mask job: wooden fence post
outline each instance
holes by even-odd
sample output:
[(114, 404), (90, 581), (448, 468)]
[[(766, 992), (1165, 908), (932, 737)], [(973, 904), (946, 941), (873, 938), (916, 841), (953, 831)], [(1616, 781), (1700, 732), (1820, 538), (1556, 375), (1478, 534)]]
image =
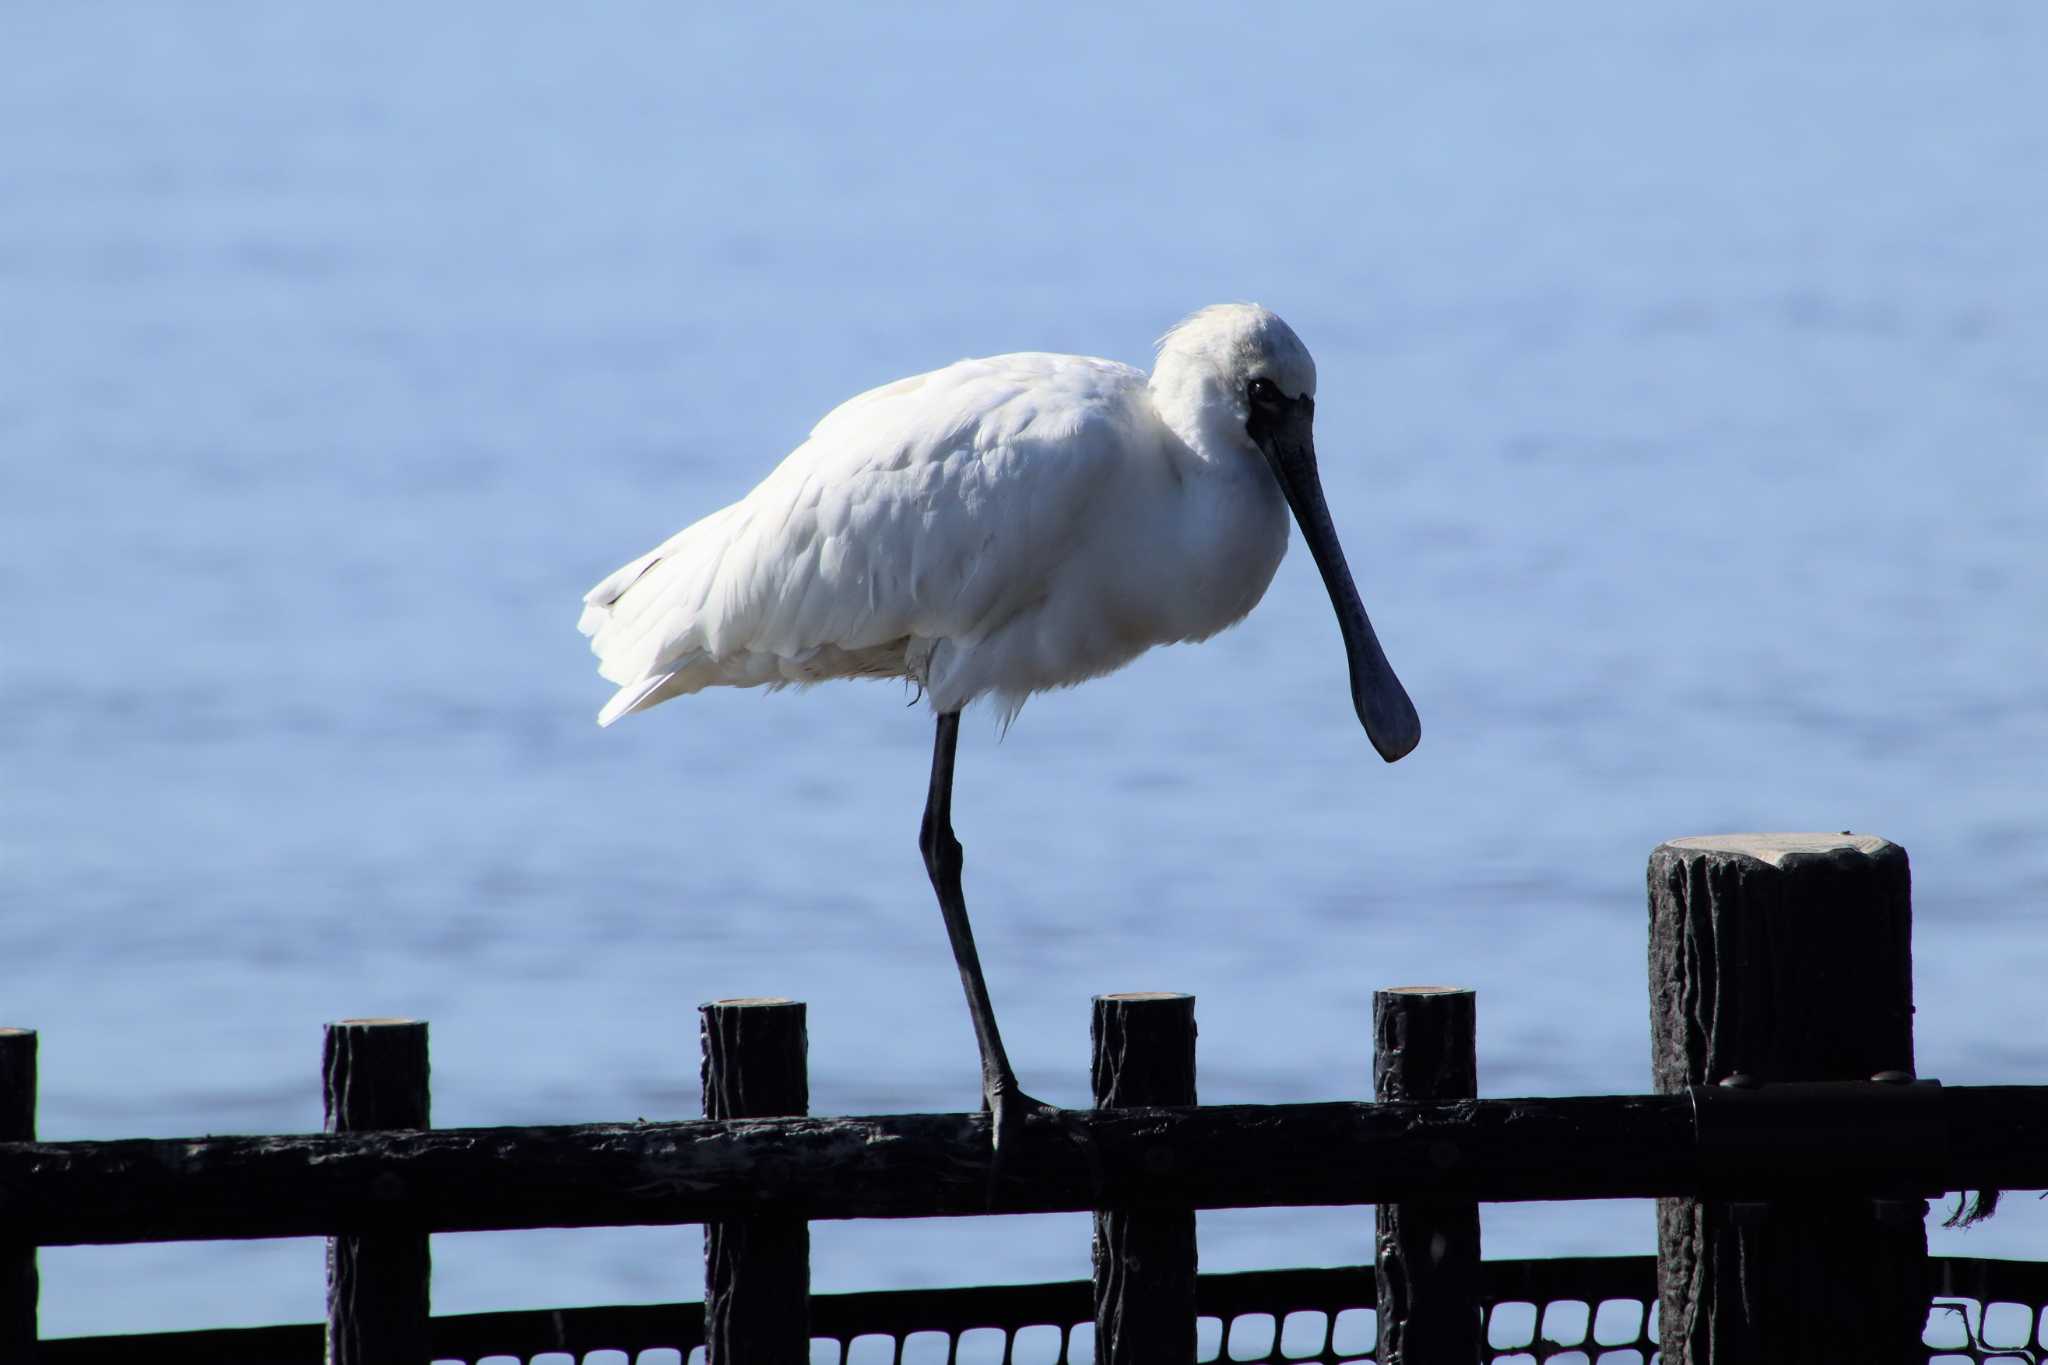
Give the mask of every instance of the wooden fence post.
[[(711, 1221), (705, 1224), (705, 1337), (708, 1365), (802, 1365), (810, 1359), (809, 1226), (802, 1218), (773, 1215)], [(808, 1113), (806, 1006), (802, 1003), (778, 998), (745, 998), (710, 1002), (701, 1006), (701, 1081), (704, 1118), (723, 1119), (798, 1116)]]
[[(32, 1245), (0, 1245), (0, 1360), (31, 1365), (37, 1355), (39, 1283), (36, 1247)], [(32, 1030), (0, 1027), (0, 1141), (34, 1141), (37, 1094), (37, 1034)]]
[[(1476, 1203), (1408, 1200), (1376, 1206), (1377, 1365), (1435, 1365), (1439, 1362), (1478, 1362), (1482, 1348), (1479, 1209)], [(1476, 1098), (1476, 1010), (1473, 990), (1440, 986), (1418, 986), (1376, 991), (1373, 998), (1375, 1100), (1382, 1102), (1437, 1103)], [(1457, 1161), (1456, 1148), (1447, 1146), (1441, 1155), (1445, 1165)]]
[[(425, 1365), (429, 1359), (430, 1255), (427, 1233), (386, 1232), (329, 1238), (326, 1358), (330, 1365)], [(424, 1021), (375, 1018), (346, 1020), (326, 1025), (323, 1053), (323, 1084), (327, 1132), (340, 1133), (396, 1129), (424, 1129), (430, 1125), (428, 1030)], [(400, 1178), (392, 1176), (390, 1189), (378, 1188), (378, 1196), (390, 1205), (402, 1202), (409, 1195)]]
[[(1166, 1211), (1099, 1210), (1094, 1215), (1093, 1264), (1097, 1365), (1187, 1365), (1196, 1358), (1196, 1214), (1190, 1209)], [(1194, 996), (1177, 992), (1098, 995), (1093, 1001), (1091, 1078), (1097, 1109), (1196, 1104)], [(1173, 1153), (1164, 1146), (1151, 1155), (1170, 1163)]]
[[(1773, 1082), (1862, 1080), (1913, 1070), (1910, 875), (1906, 851), (1883, 839), (1845, 834), (1751, 834), (1679, 839), (1660, 845), (1648, 860), (1649, 959), (1654, 1079), (1660, 1094), (1697, 1085), (1767, 1086)], [(1661, 1357), (1671, 1365), (1716, 1365), (1769, 1360), (1926, 1361), (1922, 1333), (1928, 1304), (1924, 1200), (1816, 1199), (1764, 1206), (1675, 1199), (1658, 1201)]]

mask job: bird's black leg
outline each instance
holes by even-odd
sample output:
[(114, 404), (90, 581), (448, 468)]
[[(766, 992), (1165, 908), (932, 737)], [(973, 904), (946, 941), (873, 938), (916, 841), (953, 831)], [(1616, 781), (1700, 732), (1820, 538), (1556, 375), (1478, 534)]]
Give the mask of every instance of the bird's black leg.
[(963, 851), (951, 827), (950, 808), (959, 719), (957, 711), (938, 716), (929, 794), (921, 828), (919, 844), (937, 897), (965, 991), (980, 1054), (985, 1101), (993, 1119), (994, 1143), (999, 1153), (1005, 1137), (1030, 1111), (1059, 1112), (1021, 1092), (1004, 1049), (980, 965), (965, 906), (961, 883)]

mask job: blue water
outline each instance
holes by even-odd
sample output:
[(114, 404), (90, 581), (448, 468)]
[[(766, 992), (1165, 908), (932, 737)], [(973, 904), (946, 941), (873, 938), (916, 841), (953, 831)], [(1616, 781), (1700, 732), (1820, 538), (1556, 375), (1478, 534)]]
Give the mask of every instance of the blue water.
[[(1426, 722), (1418, 753), (1386, 768), (1355, 727), (1327, 600), (1298, 555), (1239, 630), (1029, 706), (1008, 738), (968, 724), (957, 807), (972, 906), (1012, 1054), (1034, 1092), (1083, 1103), (1089, 994), (1143, 988), (1197, 993), (1205, 1100), (1276, 1101), (1366, 1094), (1372, 987), (1447, 980), (1479, 989), (1485, 1094), (1608, 1092), (1647, 1087), (1642, 864), (1661, 838), (1763, 827), (1881, 832), (1915, 859), (1920, 1069), (1951, 1082), (2048, 1081), (2038, 986), (2048, 970), (2048, 458), (2048, 108), (2038, 90), (2048, 11), (2032, 4), (1411, 4), (1290, 9), (436, 6), (10, 6), (0, 27), (0, 1021), (42, 1030), (41, 1132), (50, 1139), (317, 1129), (319, 1025), (350, 1014), (431, 1019), (440, 1125), (694, 1117), (697, 1001), (766, 992), (809, 1000), (816, 1110), (966, 1109), (976, 1101), (973, 1041), (915, 846), (930, 719), (890, 685), (700, 696), (600, 733), (601, 685), (572, 623), (588, 583), (754, 481), (842, 396), (967, 354), (1040, 347), (1146, 361), (1152, 337), (1200, 303), (1255, 297), (1286, 315), (1318, 356), (1324, 480), (1369, 608)], [(53, 1334), (317, 1318), (320, 1245), (293, 1243), (46, 1251), (44, 1329)], [(694, 1296), (695, 1229), (436, 1238), (436, 1306), (448, 1311)], [(1086, 1221), (1079, 1218), (819, 1226), (815, 1282), (824, 1289), (1085, 1275)], [(1202, 1256), (1215, 1269), (1366, 1259), (1370, 1219), (1349, 1210), (1204, 1216)], [(1490, 1254), (1648, 1249), (1649, 1213), (1636, 1204), (1488, 1209)], [(2045, 1206), (2023, 1197), (1941, 1250), (2048, 1255)]]

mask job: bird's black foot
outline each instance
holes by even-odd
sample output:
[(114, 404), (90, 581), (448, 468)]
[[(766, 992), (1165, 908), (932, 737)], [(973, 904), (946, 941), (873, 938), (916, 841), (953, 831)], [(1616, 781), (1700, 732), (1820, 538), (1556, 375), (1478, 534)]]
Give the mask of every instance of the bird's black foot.
[(1027, 1121), (1036, 1118), (1058, 1122), (1063, 1121), (1068, 1112), (1023, 1093), (1012, 1080), (1007, 1086), (991, 1086), (985, 1091), (984, 1103), (992, 1118), (992, 1146), (999, 1160), (1007, 1141), (1011, 1142)]
[(1067, 1116), (1067, 1112), (1024, 1093), (1011, 1079), (1007, 1084), (998, 1083), (986, 1085), (984, 1093), (984, 1105), (991, 1117), (991, 1152), (987, 1172), (986, 1203), (993, 1210), (997, 1204), (997, 1195), (1012, 1157), (1018, 1149), (1018, 1139), (1027, 1123), (1059, 1122)]
[(1086, 1111), (1063, 1109), (1025, 1094), (1013, 1084), (1000, 1090), (992, 1086), (985, 1094), (985, 1104), (991, 1114), (992, 1151), (988, 1171), (987, 1197), (990, 1209), (996, 1207), (998, 1191), (1010, 1162), (1020, 1148), (1019, 1138), (1027, 1125), (1059, 1134), (1081, 1151), (1086, 1162), (1092, 1185), (1101, 1186), (1101, 1174)]

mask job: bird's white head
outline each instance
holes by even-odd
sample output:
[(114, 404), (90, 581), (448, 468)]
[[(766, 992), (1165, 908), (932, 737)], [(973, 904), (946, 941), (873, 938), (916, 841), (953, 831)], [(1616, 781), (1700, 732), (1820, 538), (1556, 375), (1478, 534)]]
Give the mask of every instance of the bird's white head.
[(1163, 418), (1197, 450), (1219, 440), (1243, 441), (1251, 384), (1263, 378), (1288, 399), (1314, 399), (1317, 369), (1308, 350), (1284, 319), (1258, 304), (1219, 304), (1195, 312), (1161, 337), (1151, 381), (1155, 405)]
[(1150, 383), (1156, 412), (1192, 450), (1213, 459), (1230, 452), (1262, 458), (1285, 496), (1326, 584), (1344, 636), (1355, 710), (1376, 749), (1389, 763), (1403, 756), (1419, 742), (1420, 726), (1413, 704), (1390, 667), (1354, 587), (1320, 486), (1313, 432), (1316, 367), (1305, 346), (1287, 324), (1270, 311), (1253, 304), (1216, 305), (1196, 312), (1163, 337)]

